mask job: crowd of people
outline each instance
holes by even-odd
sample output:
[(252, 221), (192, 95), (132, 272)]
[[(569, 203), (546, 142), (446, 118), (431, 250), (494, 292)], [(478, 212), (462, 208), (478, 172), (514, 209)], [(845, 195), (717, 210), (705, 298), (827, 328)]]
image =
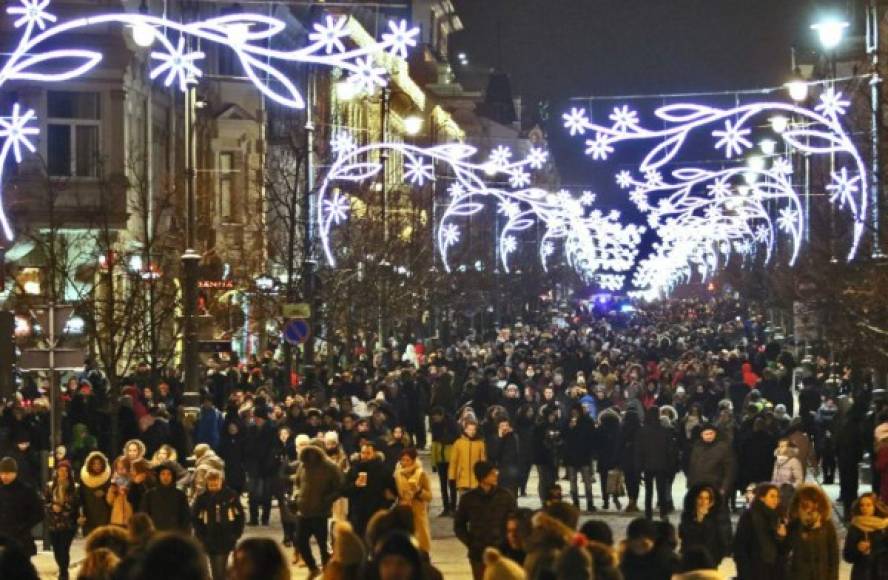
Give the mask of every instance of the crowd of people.
[[(289, 578), (291, 566), (304, 566), (309, 577), (392, 580), (441, 578), (434, 565), (431, 518), (451, 518), (454, 535), (465, 545), (474, 578), (717, 578), (720, 561), (733, 557), (739, 579), (838, 580), (840, 559), (852, 564), (854, 580), (888, 578), (888, 405), (848, 368), (837, 374), (823, 359), (805, 366), (766, 333), (764, 318), (735, 296), (703, 300), (673, 300), (617, 312), (598, 303), (583, 303), (555, 318), (511, 325), (488, 336), (473, 334), (448, 346), (394, 339), (374, 349), (361, 342), (349, 358), (357, 361), (307, 382), (287, 373), (270, 352), (241, 363), (214, 356), (207, 365), (199, 411), (189, 415), (182, 404), (182, 385), (174, 373), (157, 374), (140, 364), (118, 389), (111, 389), (100, 370), (89, 364), (65, 386), (63, 445), (50, 450), (48, 406), (43, 392), (30, 383), (3, 409), (0, 432), (0, 570), (29, 570), (27, 558), (36, 553), (33, 528), (42, 523), (62, 579), (68, 579), (72, 540), (82, 531), (87, 555), (76, 571), (82, 580), (113, 578)], [(601, 514), (627, 513), (633, 519), (619, 542)], [(858, 465), (867, 454), (872, 459), (872, 493), (859, 493)], [(269, 525), (276, 509), (283, 530), (279, 543), (249, 532)], [(840, 485), (838, 514), (819, 483)], [(687, 484), (683, 505), (672, 504), (677, 479)], [(430, 513), (435, 478), (442, 503), (442, 513)], [(41, 452), (51, 456), (49, 480), (44, 482)], [(839, 546), (838, 519), (848, 528), (843, 548)], [(528, 488), (535, 469), (537, 487)]]

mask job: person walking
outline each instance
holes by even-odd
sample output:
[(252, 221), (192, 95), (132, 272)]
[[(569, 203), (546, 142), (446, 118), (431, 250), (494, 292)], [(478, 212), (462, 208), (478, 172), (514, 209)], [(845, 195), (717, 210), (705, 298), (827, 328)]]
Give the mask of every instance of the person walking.
[(452, 454), (452, 447), (458, 435), (458, 429), (455, 419), (444, 411), (443, 407), (438, 406), (433, 408), (430, 414), (430, 426), (432, 441), (430, 458), (432, 465), (433, 472), (437, 472), (443, 508), (441, 517), (452, 515), (456, 508), (457, 498), (455, 481), (449, 479), (449, 467)]
[(382, 453), (377, 452), (373, 443), (368, 441), (362, 445), (358, 461), (352, 464), (346, 478), (344, 493), (349, 499), (349, 520), (356, 534), (363, 538), (366, 531), (367, 524), (372, 516), (378, 511), (389, 508), (397, 497), (396, 485), (392, 473), (388, 472), (384, 460)]
[(787, 531), (786, 524), (781, 518), (779, 510), (780, 504), (780, 495), (777, 486), (770, 483), (758, 484), (755, 490), (753, 504), (740, 516), (733, 544), (733, 553), (738, 573), (737, 580), (786, 580), (785, 560)]
[(79, 502), (82, 512), (78, 522), (82, 528), (84, 536), (88, 536), (91, 531), (100, 526), (107, 525), (110, 520), (111, 508), (106, 498), (110, 486), (111, 470), (106, 456), (100, 452), (94, 451), (88, 455), (80, 471)]
[(678, 531), (681, 542), (681, 553), (684, 554), (698, 548), (705, 549), (713, 564), (716, 569), (729, 550), (729, 538), (724, 538), (721, 532), (717, 509), (720, 502), (716, 490), (710, 485), (700, 485), (688, 491), (685, 497), (684, 506)]
[(645, 518), (652, 519), (653, 513), (653, 496), (655, 485), (662, 520), (668, 516), (668, 508), (671, 501), (671, 488), (670, 483), (676, 467), (677, 453), (674, 436), (671, 428), (662, 425), (659, 414), (659, 408), (654, 405), (645, 410), (645, 423), (637, 433), (635, 447), (637, 468), (642, 473), (645, 487)]
[(264, 526), (268, 525), (271, 513), (271, 492), (272, 482), (277, 472), (277, 466), (274, 455), (277, 438), (275, 426), (269, 419), (268, 410), (265, 406), (260, 406), (254, 410), (253, 424), (249, 427), (245, 447), (246, 456), (245, 467), (247, 478), (246, 484), (249, 497), (249, 521), (248, 525), (255, 526), (260, 523)]
[(460, 500), (454, 520), (454, 531), (457, 537), (467, 548), (474, 580), (482, 580), (484, 576), (483, 554), (486, 548), (499, 546), (504, 540), (505, 525), (509, 514), (517, 508), (516, 499), (510, 492), (498, 486), (499, 473), (492, 463), (485, 461), (478, 461), (474, 467), (474, 475), (479, 483), (477, 487), (466, 492)]
[(817, 484), (803, 484), (796, 491), (790, 507), (790, 520), (788, 539), (789, 561), (788, 575), (793, 580), (839, 580), (839, 551), (836, 528), (831, 519), (831, 501)]
[(474, 472), (474, 464), (486, 460), (487, 456), (484, 440), (478, 434), (478, 424), (473, 420), (466, 420), (463, 433), (455, 442), (452, 449), (450, 463), (448, 469), (448, 479), (454, 482), (459, 497), (478, 485)]
[(427, 475), (424, 471), (420, 462), (415, 447), (402, 450), (398, 465), (395, 467), (394, 478), (398, 493), (398, 503), (411, 509), (413, 515), (414, 533), (421, 549), (430, 555), (431, 549), (431, 536), (428, 511), (432, 498), (431, 484)]
[(237, 493), (225, 484), (223, 472), (213, 470), (206, 474), (206, 492), (197, 497), (191, 511), (191, 520), (195, 535), (203, 546), (209, 557), (213, 580), (226, 580), (226, 574), (228, 558), (243, 533), (245, 521), (244, 511)]
[(320, 576), (320, 571), (311, 549), (310, 540), (313, 536), (318, 544), (322, 564), (326, 565), (330, 557), (327, 547), (328, 533), (327, 521), (331, 514), (332, 503), (341, 495), (343, 483), (343, 474), (337, 465), (327, 457), (324, 451), (313, 445), (307, 445), (300, 452), (300, 465), (294, 477), (294, 485), (299, 516), (297, 527), (298, 531), (297, 541), (299, 552), (309, 569), (309, 579)]
[(187, 534), (191, 529), (191, 516), (186, 493), (175, 486), (175, 468), (167, 462), (155, 468), (157, 476), (157, 485), (147, 491), (143, 496), (138, 510), (150, 516), (155, 526), (158, 531), (177, 531)]
[(700, 439), (695, 442), (691, 450), (688, 473), (688, 486), (692, 487), (701, 484), (708, 484), (714, 487), (723, 499), (733, 492), (733, 485), (735, 470), (735, 462), (733, 449), (728, 443), (718, 438), (718, 430), (712, 423), (707, 423), (700, 429)]
[(38, 492), (17, 478), (18, 467), (16, 461), (10, 457), (4, 457), (0, 462), (0, 536), (4, 536), (14, 543), (29, 557), (34, 556), (37, 552), (31, 531), (33, 527), (43, 520), (44, 509)]
[(58, 575), (59, 580), (65, 580), (69, 579), (70, 548), (77, 531), (77, 525), (79, 510), (79, 495), (76, 482), (72, 476), (70, 463), (63, 461), (56, 466), (52, 479), (48, 484), (45, 491), (45, 506), (46, 522), (49, 532), (50, 542), (55, 560), (59, 570)]
[(521, 457), (519, 436), (513, 431), (511, 421), (504, 416), (497, 419), (497, 434), (490, 439), (491, 443), (487, 449), (489, 458), (497, 467), (500, 472), (500, 486), (510, 491), (517, 497), (521, 476), (520, 467)]
[(578, 478), (582, 478), (587, 508), (587, 512), (596, 512), (594, 501), (592, 486), (594, 479), (592, 475), (592, 453), (594, 442), (594, 422), (583, 410), (582, 406), (578, 403), (569, 410), (568, 422), (564, 435), (563, 457), (570, 486), (571, 499), (576, 507), (580, 509)]

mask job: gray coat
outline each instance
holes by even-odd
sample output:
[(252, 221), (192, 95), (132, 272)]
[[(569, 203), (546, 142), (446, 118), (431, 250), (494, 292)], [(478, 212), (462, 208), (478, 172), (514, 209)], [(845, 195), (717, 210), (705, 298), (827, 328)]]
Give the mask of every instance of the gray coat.
[(711, 443), (706, 443), (700, 440), (694, 443), (691, 451), (688, 474), (688, 486), (692, 487), (701, 484), (708, 484), (714, 486), (723, 494), (732, 490), (735, 476), (736, 463), (733, 450), (727, 442), (717, 439)]

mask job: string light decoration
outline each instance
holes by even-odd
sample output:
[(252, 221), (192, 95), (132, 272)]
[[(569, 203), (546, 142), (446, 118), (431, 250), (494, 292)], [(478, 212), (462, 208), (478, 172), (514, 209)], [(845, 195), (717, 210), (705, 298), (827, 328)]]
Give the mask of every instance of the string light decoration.
[[(247, 76), (258, 90), (269, 99), (289, 108), (304, 108), (305, 103), (300, 91), (285, 72), (277, 67), (283, 64), (304, 63), (335, 67), (350, 74), (347, 81), (366, 91), (372, 91), (386, 84), (385, 69), (375, 64), (376, 54), (387, 52), (402, 57), (417, 44), (418, 28), (408, 28), (406, 21), (388, 23), (388, 32), (381, 35), (381, 41), (348, 50), (342, 40), (349, 35), (348, 17), (327, 16), (323, 23), (315, 24), (307, 46), (292, 50), (270, 49), (272, 39), (286, 30), (286, 23), (282, 20), (256, 13), (229, 14), (186, 23), (141, 13), (105, 13), (63, 21), (49, 11), (50, 0), (19, 0), (18, 5), (8, 6), (5, 12), (13, 18), (13, 27), (24, 30), (17, 45), (0, 68), (0, 89), (9, 81), (61, 82), (83, 76), (102, 61), (103, 55), (98, 51), (76, 48), (56, 48), (61, 35), (104, 24), (118, 24), (132, 28), (135, 38), (141, 46), (156, 44), (158, 49), (150, 53), (152, 64), (150, 79), (162, 78), (165, 87), (175, 84), (184, 91), (189, 83), (203, 75), (200, 66), (206, 55), (190, 48), (199, 41), (217, 44), (234, 53)], [(14, 103), (11, 116), (0, 118), (0, 183), (2, 183), (2, 169), (11, 150), (19, 163), (22, 147), (34, 153), (35, 148), (30, 138), (38, 134), (34, 110), (23, 111), (19, 105)], [(13, 240), (12, 230), (0, 202), (0, 224), (7, 239)]]
[[(847, 257), (850, 261), (857, 252), (867, 212), (866, 169), (858, 150), (840, 122), (850, 103), (831, 87), (822, 92), (819, 102), (812, 110), (781, 102), (758, 102), (723, 109), (694, 104), (669, 104), (654, 111), (664, 128), (652, 130), (642, 126), (638, 113), (625, 106), (615, 107), (609, 117), (610, 127), (591, 122), (584, 109), (574, 108), (563, 115), (564, 125), (571, 135), (595, 134), (586, 141), (587, 153), (595, 159), (606, 159), (620, 142), (655, 140), (636, 172), (621, 171), (615, 176), (618, 187), (623, 188), (660, 237), (650, 256), (639, 262), (632, 279), (638, 295), (647, 299), (663, 296), (678, 284), (697, 276), (705, 280), (735, 255), (746, 261), (760, 255), (768, 263), (780, 238), (788, 240), (790, 266), (796, 263), (801, 247), (806, 218), (802, 202), (791, 181), (792, 164), (786, 156), (770, 154), (769, 162), (757, 155), (744, 159), (753, 147), (753, 129), (764, 118), (787, 147), (806, 155), (834, 155), (837, 167), (827, 188), (832, 202), (850, 212), (855, 227)], [(692, 133), (709, 129), (713, 147), (723, 156), (726, 166), (716, 170), (685, 166), (663, 174), (667, 165), (677, 158)], [(776, 124), (773, 119), (796, 121)]]
[[(566, 262), (589, 280), (603, 273), (609, 274), (608, 283), (615, 284), (620, 272), (626, 272), (634, 265), (644, 227), (620, 224), (618, 212), (605, 213), (591, 208), (595, 195), (585, 191), (578, 199), (566, 191), (554, 193), (527, 186), (530, 180), (529, 170), (541, 169), (547, 160), (547, 152), (537, 148), (531, 148), (524, 159), (514, 161), (512, 151), (504, 146), (496, 147), (487, 159), (480, 162), (471, 160), (478, 154), (476, 148), (458, 142), (425, 148), (403, 143), (375, 143), (357, 147), (347, 134), (341, 133), (333, 137), (332, 147), (337, 156), (320, 188), (318, 209), (319, 237), (328, 264), (335, 267), (336, 261), (331, 241), (333, 227), (341, 225), (350, 203), (347, 195), (335, 184), (364, 182), (378, 177), (383, 165), (378, 161), (383, 151), (394, 152), (404, 159), (404, 179), (411, 185), (420, 186), (435, 179), (434, 167), (438, 163), (453, 179), (448, 188), (449, 202), (436, 226), (437, 248), (445, 271), (451, 272), (450, 252), (463, 239), (459, 221), (491, 207), (485, 202), (494, 201), (497, 213), (505, 216), (505, 224), (499, 229), (498, 252), (503, 271), (510, 272), (510, 258), (517, 252), (520, 234), (538, 223), (543, 229), (539, 249), (541, 263), (546, 271), (560, 241)], [(492, 183), (509, 183), (512, 190)]]

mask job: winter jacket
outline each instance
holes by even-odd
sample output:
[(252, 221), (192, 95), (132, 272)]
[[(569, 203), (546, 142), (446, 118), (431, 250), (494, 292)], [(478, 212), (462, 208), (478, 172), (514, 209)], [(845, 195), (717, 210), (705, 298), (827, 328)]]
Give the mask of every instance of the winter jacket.
[(599, 425), (595, 432), (595, 444), (598, 460), (596, 465), (597, 469), (600, 473), (604, 473), (618, 466), (620, 461), (620, 425), (619, 416), (612, 411), (606, 410), (599, 415)]
[[(46, 521), (49, 531), (67, 531), (76, 530), (79, 511), (79, 494), (78, 487), (73, 480), (69, 480), (64, 501), (60, 503), (55, 500), (55, 491), (59, 483), (54, 481), (49, 482), (46, 487), (44, 494), (44, 501)], [(57, 512), (53, 506), (57, 506), (61, 509)]]
[(486, 448), (483, 440), (479, 437), (471, 439), (462, 434), (453, 445), (448, 472), (448, 480), (455, 480), (457, 489), (470, 489), (476, 487), (478, 483), (474, 473), (474, 465), (478, 462), (487, 459)]
[(707, 483), (714, 486), (719, 492), (723, 494), (731, 490), (734, 481), (735, 465), (734, 450), (725, 442), (717, 439), (711, 443), (706, 443), (700, 440), (694, 443), (691, 451), (688, 475), (688, 486), (692, 487), (698, 484)]
[(178, 531), (189, 534), (191, 523), (191, 514), (185, 492), (176, 488), (174, 483), (167, 486), (159, 484), (146, 492), (142, 498), (139, 511), (148, 514), (154, 523), (155, 528), (159, 531)]
[(660, 473), (672, 473), (676, 470), (677, 452), (673, 429), (658, 423), (644, 425), (637, 433), (635, 444), (636, 462), (639, 472)]
[(43, 504), (36, 490), (16, 478), (15, 480), (8, 484), (0, 483), (0, 536), (6, 536), (18, 544), (28, 557), (36, 554), (36, 547), (31, 534), (31, 529), (43, 520), (44, 513)]
[(245, 465), (247, 474), (252, 478), (265, 479), (275, 476), (277, 471), (277, 464), (274, 456), (276, 445), (278, 441), (274, 425), (268, 420), (262, 426), (252, 425), (247, 432)]
[(594, 423), (587, 415), (582, 413), (573, 427), (569, 422), (563, 432), (564, 444), (562, 450), (562, 454), (564, 465), (577, 468), (589, 466), (592, 461), (594, 438)]
[(206, 491), (206, 479), (208, 474), (212, 471), (224, 472), (225, 468), (225, 463), (212, 449), (206, 451), (201, 457), (196, 460), (192, 479), (188, 492), (188, 496), (192, 501)]
[(431, 449), (431, 461), (433, 465), (444, 463), (449, 463), (452, 452), (452, 446), (458, 435), (458, 427), (455, 420), (452, 416), (445, 414), (442, 420), (439, 422), (430, 421), (430, 426), (432, 442)]
[(786, 540), (778, 536), (777, 531), (779, 520), (778, 512), (769, 508), (760, 501), (756, 499), (750, 508), (743, 513), (739, 519), (733, 545), (733, 553), (738, 573), (737, 580), (785, 580), (785, 552)]
[(804, 473), (802, 465), (796, 456), (796, 451), (791, 447), (787, 449), (785, 454), (780, 454), (776, 451), (774, 452), (775, 460), (771, 481), (778, 486), (788, 484), (795, 487), (804, 481)]
[(793, 580), (839, 580), (839, 550), (836, 529), (828, 515), (817, 529), (808, 529), (800, 522), (796, 521), (791, 524), (788, 539), (788, 548), (790, 552), (788, 573), (788, 577)]
[[(110, 484), (110, 467), (106, 458), (101, 452), (96, 451), (89, 454), (80, 471), (79, 502), (81, 506), (84, 522), (82, 526), (84, 535), (88, 535), (94, 528), (109, 524), (111, 509), (106, 497)], [(87, 467), (93, 458), (100, 458), (103, 462), (103, 471), (97, 475), (90, 474)]]
[(521, 443), (516, 432), (512, 431), (503, 437), (493, 436), (491, 445), (487, 448), (489, 459), (496, 465), (500, 472), (499, 484), (508, 489), (516, 489), (519, 483), (521, 470), (521, 456), (520, 449)]
[(235, 491), (242, 491), (246, 484), (245, 455), (246, 457), (245, 438), (241, 431), (234, 435), (231, 435), (226, 432), (221, 438), (219, 450), (218, 454), (224, 463), (225, 469), (225, 483)]
[(300, 452), (300, 466), (293, 478), (299, 513), (304, 517), (329, 517), (331, 513), (331, 507), (334, 501), (341, 495), (343, 483), (343, 474), (339, 467), (319, 448), (309, 445)]
[[(345, 494), (349, 499), (349, 520), (358, 536), (364, 535), (369, 518), (378, 511), (388, 509), (397, 495), (397, 491), (392, 472), (387, 471), (382, 454), (377, 452), (376, 457), (369, 461), (354, 461), (347, 475), (344, 490)], [(366, 485), (362, 487), (356, 485), (360, 473), (366, 473)]]
[[(888, 578), (888, 528), (866, 532), (855, 524), (854, 519), (848, 527), (843, 552), (843, 558), (853, 565), (851, 573), (850, 580), (880, 580)], [(870, 543), (870, 550), (868, 554), (861, 553), (857, 545), (865, 539)]]
[(194, 445), (203, 443), (208, 444), (213, 450), (218, 450), (221, 438), (223, 428), (224, 418), (223, 414), (217, 409), (213, 407), (202, 406), (200, 410), (198, 419), (194, 433)]
[(414, 536), (417, 540), (421, 549), (428, 553), (431, 553), (431, 536), (428, 510), (432, 497), (431, 483), (421, 464), (417, 461), (411, 470), (404, 470), (399, 463), (395, 471), (394, 478), (397, 488), (399, 504), (410, 507), (413, 513), (414, 531)]
[(206, 492), (197, 497), (191, 511), (191, 519), (195, 535), (201, 542), (208, 554), (226, 554), (232, 551), (244, 530), (244, 514), (240, 499), (235, 491), (228, 487), (224, 487), (219, 492)]
[(110, 508), (109, 524), (122, 527), (126, 527), (134, 512), (133, 506), (129, 500), (127, 487), (122, 487), (112, 481), (106, 495), (106, 500)]
[[(701, 485), (693, 488), (685, 495), (684, 507), (678, 529), (682, 553), (693, 547), (701, 547), (706, 549), (716, 566), (721, 562), (728, 552), (731, 539), (730, 527), (725, 531), (718, 511), (722, 501), (715, 491), (714, 504), (701, 522), (696, 520), (696, 499), (702, 489), (708, 488), (712, 491), (710, 486)], [(728, 527), (731, 522), (728, 518)]]
[(504, 539), (505, 521), (508, 514), (517, 508), (516, 499), (510, 492), (499, 486), (486, 491), (478, 486), (464, 494), (460, 500), (454, 519), (454, 531), (457, 537), (468, 549), (468, 558), (474, 562), (480, 562), (485, 548), (498, 546)]
[(741, 437), (738, 443), (739, 449), (737, 483), (735, 487), (742, 490), (749, 484), (767, 481), (772, 477), (774, 468), (774, 459), (773, 452), (776, 447), (776, 439), (764, 429), (760, 431), (753, 431)]
[(670, 580), (677, 567), (677, 559), (674, 553), (664, 547), (655, 548), (645, 555), (640, 556), (628, 551), (624, 551), (620, 567), (624, 580)]

